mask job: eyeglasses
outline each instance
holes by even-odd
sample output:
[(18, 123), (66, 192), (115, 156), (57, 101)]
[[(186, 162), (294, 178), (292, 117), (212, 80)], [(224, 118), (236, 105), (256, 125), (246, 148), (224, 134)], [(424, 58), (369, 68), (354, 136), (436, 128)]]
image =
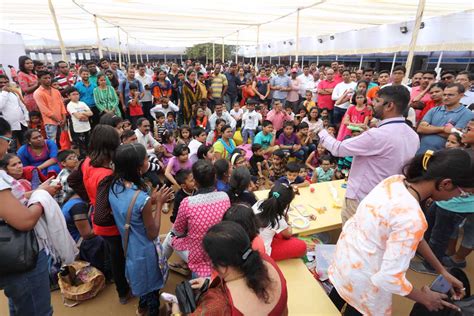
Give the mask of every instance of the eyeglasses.
[(441, 80), (449, 80), (454, 78), (454, 76), (444, 76), (446, 77), (442, 77)]
[(7, 141), (9, 145), (12, 143), (14, 139), (4, 136), (0, 136), (0, 139), (2, 139), (6, 141), (6, 143)]
[(466, 198), (472, 196), (473, 194), (469, 192), (464, 191), (463, 189), (458, 186), (457, 185), (457, 189), (461, 192), (460, 193), (459, 197), (464, 198)]

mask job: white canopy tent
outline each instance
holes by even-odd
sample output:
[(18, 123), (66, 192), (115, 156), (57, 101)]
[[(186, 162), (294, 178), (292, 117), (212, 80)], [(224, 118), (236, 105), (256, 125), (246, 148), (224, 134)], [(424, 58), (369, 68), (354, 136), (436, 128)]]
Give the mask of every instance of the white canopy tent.
[[(258, 36), (261, 43), (280, 41), (295, 38), (326, 36), (338, 33), (363, 29), (373, 26), (397, 23), (414, 19), (417, 11), (418, 1), (412, 0), (361, 0), (357, 1), (341, 0), (242, 0), (238, 1), (220, 0), (188, 0), (159, 2), (142, 0), (50, 0), (66, 47), (75, 46), (79, 43), (98, 44), (94, 15), (96, 16), (99, 38), (117, 38), (117, 28), (120, 27), (122, 44), (126, 45), (127, 34), (131, 45), (140, 46), (144, 49), (149, 46), (170, 47), (186, 47), (197, 43), (210, 42), (243, 45), (256, 45)], [(47, 0), (22, 0), (8, 1), (2, 0), (0, 4), (0, 28), (39, 38), (58, 40), (51, 13)], [(425, 0), (423, 19), (473, 9), (473, 0)], [(299, 26), (297, 35), (297, 16), (299, 16)]]

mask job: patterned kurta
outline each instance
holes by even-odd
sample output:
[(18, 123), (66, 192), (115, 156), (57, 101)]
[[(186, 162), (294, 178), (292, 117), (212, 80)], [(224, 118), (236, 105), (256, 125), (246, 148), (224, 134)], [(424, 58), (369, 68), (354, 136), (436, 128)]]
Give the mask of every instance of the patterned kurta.
[(407, 296), (412, 290), (412, 285), (406, 278), (406, 272), (427, 227), (427, 223), (418, 202), (409, 192), (403, 182), (404, 177), (400, 175), (395, 175), (384, 180), (375, 187), (361, 202), (354, 216), (346, 222), (338, 241), (334, 260), (329, 269), (329, 278), (342, 298), (349, 304), (365, 315), (391, 315), (392, 305), (392, 294)]
[(209, 228), (221, 221), (224, 214), (230, 206), (230, 201), (226, 192), (211, 192), (204, 194), (199, 194), (185, 198), (181, 203), (179, 207), (178, 214), (173, 227), (173, 231), (179, 236), (184, 235), (184, 237), (175, 237), (172, 242), (173, 248), (180, 251), (189, 250), (189, 260), (188, 265), (190, 269), (201, 277), (206, 277), (211, 275), (211, 263), (202, 246), (203, 238)]

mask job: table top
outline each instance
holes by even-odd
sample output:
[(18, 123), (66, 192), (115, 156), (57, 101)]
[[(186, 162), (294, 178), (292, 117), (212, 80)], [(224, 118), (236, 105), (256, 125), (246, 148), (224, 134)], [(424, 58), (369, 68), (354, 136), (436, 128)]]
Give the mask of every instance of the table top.
[(279, 261), (277, 263), (283, 274), (287, 282), (288, 298), (288, 315), (320, 315), (322, 316), (341, 315), (322, 287), (309, 271), (301, 259), (291, 259), (287, 260)]
[[(311, 184), (309, 187), (299, 188), (299, 195), (296, 195), (291, 205), (290, 216), (290, 222), (292, 218), (291, 214), (299, 212), (295, 208), (300, 210), (299, 214), (306, 215), (312, 214), (316, 216), (316, 220), (310, 220), (310, 224), (308, 228), (300, 229), (293, 227), (293, 234), (297, 234), (301, 236), (306, 236), (316, 233), (328, 231), (340, 228), (342, 224), (341, 219), (341, 209), (345, 194), (346, 189), (342, 187), (344, 180), (333, 181)], [(254, 192), (259, 200), (267, 198), (269, 190), (263, 190)], [(337, 192), (336, 202), (331, 191)]]

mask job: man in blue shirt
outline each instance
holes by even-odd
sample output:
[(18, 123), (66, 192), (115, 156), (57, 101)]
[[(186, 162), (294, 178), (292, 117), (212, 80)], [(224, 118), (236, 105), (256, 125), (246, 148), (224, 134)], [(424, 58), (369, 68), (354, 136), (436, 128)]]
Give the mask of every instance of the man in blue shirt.
[(75, 87), (78, 91), (80, 95), (80, 101), (84, 102), (90, 108), (93, 113), (91, 119), (92, 127), (99, 123), (100, 117), (99, 111), (96, 106), (94, 97), (93, 92), (97, 85), (89, 80), (90, 78), (90, 73), (88, 69), (83, 67), (79, 70), (79, 74), (82, 80), (76, 83)]
[(273, 103), (277, 100), (281, 101), (284, 106), (288, 93), (291, 89), (291, 81), (289, 77), (285, 73), (285, 66), (280, 65), (277, 70), (278, 75), (274, 77), (270, 80), (270, 88), (273, 92)]
[(143, 98), (144, 94), (144, 89), (142, 84), (139, 80), (135, 78), (135, 70), (132, 66), (127, 69), (127, 77), (124, 81), (120, 82), (119, 88), (118, 89), (120, 102), (121, 102), (124, 113), (127, 113), (127, 99), (130, 95), (130, 86), (131, 84), (135, 84), (138, 88), (139, 94), (140, 92), (139, 99)]
[(420, 147), (417, 154), (423, 153), (427, 150), (439, 150), (445, 147), (446, 138), (449, 136), (453, 127), (457, 129), (462, 129), (467, 126), (468, 122), (474, 118), (474, 114), (460, 103), (461, 98), (464, 96), (465, 88), (460, 84), (455, 83), (449, 85), (444, 89), (443, 96), (443, 101), (444, 105), (436, 107), (427, 112), (423, 119), (418, 126), (417, 131), (421, 136)]

